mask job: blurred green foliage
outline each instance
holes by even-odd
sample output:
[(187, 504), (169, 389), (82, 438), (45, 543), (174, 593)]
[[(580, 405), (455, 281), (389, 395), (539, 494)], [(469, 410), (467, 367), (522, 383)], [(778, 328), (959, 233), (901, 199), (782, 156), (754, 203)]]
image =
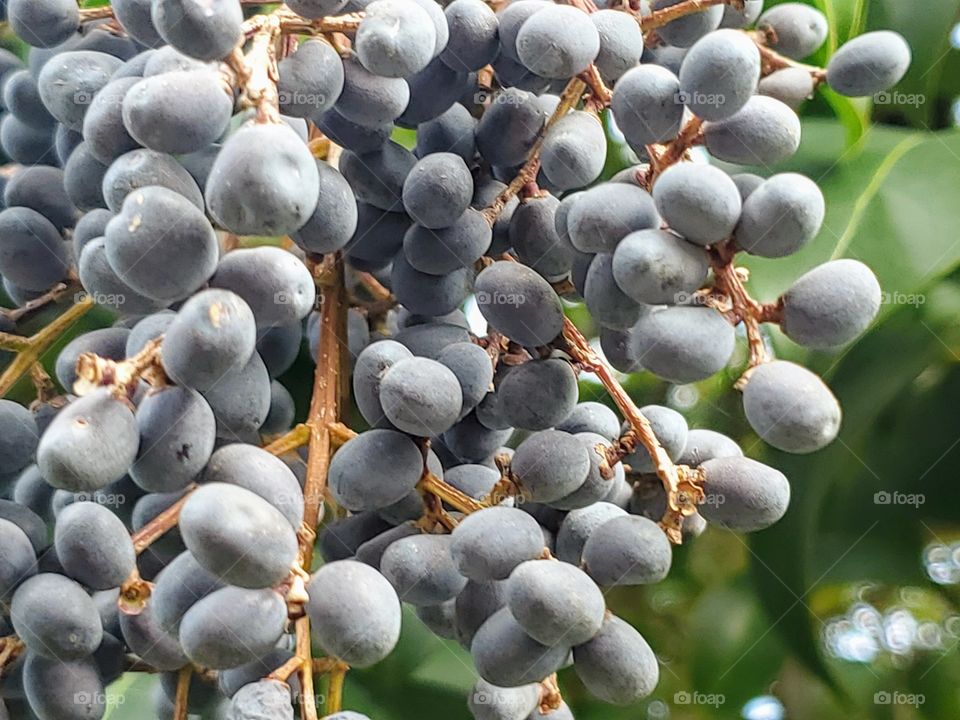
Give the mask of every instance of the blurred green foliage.
[[(891, 28), (908, 37), (915, 55), (912, 69), (895, 91), (877, 101), (847, 99), (823, 89), (803, 110), (804, 134), (799, 154), (773, 171), (794, 170), (816, 179), (827, 198), (828, 214), (820, 237), (794, 256), (778, 260), (747, 259), (754, 296), (770, 302), (806, 270), (833, 257), (854, 257), (872, 266), (881, 281), (886, 300), (876, 326), (853, 346), (832, 354), (806, 352), (773, 330), (769, 339), (777, 355), (803, 362), (824, 375), (842, 403), (846, 417), (839, 439), (829, 448), (812, 456), (789, 456), (762, 446), (746, 425), (733, 384), (743, 364), (681, 393), (643, 373), (624, 379), (637, 403), (669, 402), (682, 409), (692, 426), (715, 428), (739, 440), (748, 454), (780, 467), (792, 480), (793, 498), (787, 517), (772, 529), (747, 537), (715, 529), (676, 550), (670, 578), (655, 587), (616, 590), (607, 597), (610, 608), (638, 627), (661, 657), (661, 684), (651, 698), (633, 707), (612, 708), (590, 698), (571, 671), (561, 673), (562, 692), (579, 720), (815, 719), (940, 720), (960, 717), (960, 655), (957, 651), (960, 586), (934, 583), (923, 562), (926, 547), (960, 542), (960, 424), (957, 407), (960, 394), (960, 134), (954, 128), (954, 104), (960, 94), (960, 53), (951, 46), (951, 33), (960, 18), (960, 0), (809, 0), (831, 18), (831, 38), (813, 60), (821, 65), (848, 38), (872, 29)], [(383, 720), (468, 718), (465, 699), (475, 678), (469, 656), (460, 646), (434, 636), (408, 611), (398, 651), (374, 668), (349, 672), (344, 705)], [(831, 653), (825, 640), (852, 608), (874, 608), (881, 622), (870, 651)], [(151, 678), (127, 676), (112, 686), (109, 720), (152, 718)], [(305, 413), (312, 370), (307, 352), (284, 379)], [(783, 715), (743, 711), (749, 699), (774, 694), (784, 706)], [(894, 611), (904, 611), (936, 636), (921, 649), (923, 634), (892, 622)], [(604, 174), (611, 175), (629, 162), (625, 148), (611, 145)], [(107, 313), (95, 310), (76, 327), (77, 332), (111, 322)], [(584, 380), (581, 398), (605, 400), (602, 387)], [(579, 307), (570, 314), (586, 331), (590, 320)], [(21, 382), (14, 396), (29, 400), (30, 385)], [(914, 498), (913, 505), (887, 501), (896, 493)], [(43, 358), (50, 366), (66, 338)], [(42, 326), (50, 316), (40, 316), (26, 330)], [(409, 146), (415, 138), (408, 133), (398, 140)]]

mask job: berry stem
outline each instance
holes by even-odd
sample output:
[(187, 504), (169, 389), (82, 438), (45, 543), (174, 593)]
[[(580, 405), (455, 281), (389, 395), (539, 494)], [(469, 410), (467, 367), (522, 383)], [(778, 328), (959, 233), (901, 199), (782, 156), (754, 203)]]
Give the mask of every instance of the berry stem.
[(174, 712), (174, 720), (187, 720), (188, 712), (188, 698), (190, 682), (193, 671), (192, 666), (188, 664), (179, 670), (177, 678)]
[(457, 510), (468, 514), (482, 509), (489, 506), (489, 504), (471, 497), (445, 482), (429, 471), (425, 471), (423, 476), (418, 485), (421, 491), (433, 494)]
[(278, 437), (270, 443), (262, 448), (275, 456), (280, 456), (297, 449), (305, 445), (309, 442), (311, 433), (310, 426), (305, 423), (300, 423), (285, 434)]
[(314, 688), (313, 665), (310, 631), (310, 620), (308, 615), (304, 615), (295, 622), (296, 642), (296, 655), (301, 661), (299, 669), (299, 678), (301, 687), (300, 700), (302, 720), (318, 720)]
[(529, 183), (535, 180), (539, 170), (540, 162), (539, 158), (541, 149), (548, 130), (579, 102), (586, 88), (584, 81), (578, 78), (573, 78), (566, 86), (561, 95), (559, 103), (553, 113), (545, 122), (528, 154), (526, 162), (511, 182), (494, 200), (490, 205), (483, 210), (483, 215), (491, 227), (502, 212), (509, 200), (515, 196)]
[(81, 8), (79, 11), (81, 24), (101, 20), (114, 18), (114, 9), (109, 5), (91, 8)]
[(93, 307), (93, 300), (89, 297), (85, 296), (45, 327), (29, 338), (27, 346), (23, 347), (0, 377), (0, 397), (6, 395), (17, 381), (22, 377), (54, 342), (70, 328)]
[(328, 428), (331, 435), (331, 441), (336, 449), (341, 446), (358, 435), (358, 433), (347, 426), (340, 422), (330, 423)]
[(744, 5), (744, 0), (685, 0), (674, 5), (653, 11), (645, 16), (634, 15), (644, 32), (657, 29), (679, 18), (699, 12), (713, 6), (722, 5), (729, 5), (738, 9), (742, 9)]
[(761, 56), (761, 74), (765, 77), (776, 71), (787, 68), (796, 68), (806, 70), (810, 73), (816, 86), (826, 82), (826, 70), (820, 67), (804, 64), (782, 55), (769, 47), (769, 43), (775, 41), (776, 35), (772, 29), (756, 30), (747, 33), (757, 46)]
[(79, 283), (59, 283), (39, 297), (29, 301), (22, 306), (14, 309), (0, 309), (0, 314), (6, 317), (13, 322), (18, 322), (28, 315), (62, 299), (65, 296), (73, 292), (77, 292), (80, 288)]
[(349, 668), (345, 663), (337, 663), (331, 668), (324, 714), (329, 715), (334, 714), (340, 711), (342, 706), (342, 700), (345, 675)]
[[(310, 434), (304, 494), (305, 502), (303, 527), (300, 536), (301, 567), (308, 574), (311, 568), (316, 531), (325, 491), (333, 444), (330, 425), (338, 421), (342, 380), (342, 338), (346, 337), (346, 304), (342, 261), (338, 255), (326, 255), (320, 263), (311, 268), (320, 292), (319, 342), (316, 368), (308, 420)], [(301, 714), (304, 720), (316, 720), (317, 714), (313, 683), (313, 669), (309, 616), (304, 615), (296, 621), (296, 639), (297, 656), (303, 661), (300, 669), (301, 695)]]
[(303, 659), (298, 656), (293, 656), (282, 665), (266, 676), (266, 679), (276, 680), (282, 682), (286, 682), (290, 676), (299, 670), (303, 664)]
[(751, 297), (744, 284), (745, 271), (734, 266), (736, 248), (731, 241), (710, 249), (710, 259), (714, 274), (716, 289), (726, 297), (729, 302), (734, 319), (743, 322), (748, 339), (749, 355), (748, 368), (735, 384), (735, 388), (743, 390), (753, 369), (769, 360), (760, 325), (770, 314), (763, 305)]
[(563, 336), (573, 358), (582, 368), (595, 373), (629, 424), (630, 429), (622, 442), (629, 443), (638, 440), (647, 450), (654, 462), (657, 474), (664, 486), (668, 500), (668, 506), (661, 524), (671, 542), (678, 544), (682, 541), (681, 528), (684, 502), (678, 497), (682, 480), (682, 474), (669, 457), (654, 433), (649, 422), (616, 378), (612, 369), (591, 347), (586, 339), (568, 318), (564, 318)]
[(185, 503), (197, 486), (192, 484), (186, 491), (184, 495), (131, 536), (135, 551), (139, 555), (158, 539), (177, 524), (180, 512)]
[(247, 21), (244, 26), (250, 33), (250, 49), (244, 54), (239, 46), (225, 60), (226, 65), (233, 71), (242, 90), (241, 103), (247, 106), (256, 108), (258, 123), (281, 123), (279, 109), (279, 96), (277, 85), (279, 74), (277, 66), (277, 41), (281, 33), (281, 18), (277, 11), (268, 15), (257, 16)]

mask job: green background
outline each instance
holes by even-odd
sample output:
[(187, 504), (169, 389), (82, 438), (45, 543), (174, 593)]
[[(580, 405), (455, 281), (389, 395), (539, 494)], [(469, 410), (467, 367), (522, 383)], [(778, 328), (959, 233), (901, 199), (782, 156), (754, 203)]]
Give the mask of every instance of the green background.
[[(878, 276), (886, 297), (876, 326), (858, 342), (834, 354), (808, 353), (776, 333), (769, 336), (778, 356), (801, 361), (823, 375), (844, 406), (844, 426), (836, 443), (814, 456), (796, 457), (769, 450), (748, 430), (733, 385), (742, 365), (697, 386), (673, 389), (643, 373), (625, 380), (638, 404), (669, 402), (683, 411), (692, 426), (716, 428), (739, 440), (748, 454), (782, 469), (792, 481), (793, 501), (785, 519), (771, 529), (747, 537), (714, 529), (676, 551), (671, 576), (655, 587), (611, 591), (607, 604), (641, 630), (661, 659), (661, 682), (651, 699), (620, 709), (591, 700), (570, 669), (561, 673), (562, 692), (580, 720), (739, 718), (942, 720), (960, 717), (960, 586), (960, 549), (951, 560), (952, 543), (960, 543), (960, 135), (954, 128), (954, 104), (960, 94), (960, 52), (950, 46), (950, 34), (960, 17), (960, 0), (812, 0), (831, 20), (831, 37), (815, 59), (819, 65), (849, 37), (871, 29), (892, 28), (906, 36), (913, 49), (914, 64), (889, 104), (843, 98), (823, 89), (803, 108), (804, 138), (798, 155), (774, 169), (799, 171), (819, 182), (827, 200), (827, 217), (819, 238), (794, 256), (777, 260), (750, 260), (750, 289), (759, 300), (772, 301), (806, 270), (833, 257), (855, 257), (870, 265)], [(347, 674), (345, 707), (365, 712), (376, 720), (468, 717), (465, 700), (475, 678), (468, 654), (452, 642), (439, 640), (408, 612), (398, 650), (376, 667)], [(110, 695), (125, 693), (123, 703), (110, 706), (109, 720), (151, 718), (150, 680), (128, 675), (110, 688)], [(285, 379), (302, 406), (308, 401), (310, 368), (306, 357)], [(784, 705), (781, 715), (744, 711), (745, 702), (772, 694)], [(625, 165), (626, 151), (611, 142), (606, 173), (611, 174)], [(878, 504), (878, 491), (916, 496), (915, 504)], [(584, 380), (581, 399), (605, 400), (601, 387)], [(837, 656), (827, 636), (847, 642), (846, 659)], [(593, 330), (581, 307), (570, 312), (585, 331)], [(83, 327), (110, 322), (99, 310), (84, 320)], [(22, 383), (17, 389), (22, 401), (30, 396)], [(57, 347), (44, 358), (51, 365)]]

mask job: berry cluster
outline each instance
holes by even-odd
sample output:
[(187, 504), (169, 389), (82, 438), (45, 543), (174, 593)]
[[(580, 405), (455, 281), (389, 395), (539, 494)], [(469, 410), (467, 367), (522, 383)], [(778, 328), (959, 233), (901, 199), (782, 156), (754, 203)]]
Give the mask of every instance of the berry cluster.
[[(828, 387), (812, 371), (772, 357), (760, 326), (772, 322), (799, 345), (826, 350), (854, 341), (878, 314), (881, 288), (866, 265), (839, 259), (812, 269), (770, 304), (752, 298), (738, 256), (791, 256), (818, 235), (825, 199), (809, 177), (767, 170), (797, 152), (802, 128), (795, 110), (822, 85), (857, 98), (892, 88), (910, 66), (910, 49), (895, 32), (870, 32), (840, 47), (825, 69), (802, 64), (828, 36), (827, 18), (809, 5), (784, 2), (764, 12), (762, 0), (569, 1), (289, 0), (253, 12), (240, 0), (120, 0), (83, 10), (72, 0), (7, 0), (9, 27), (31, 47), (26, 61), (1, 53), (3, 171), (0, 277), (16, 308), (0, 312), (0, 394), (30, 372), (38, 393), (30, 408), (0, 399), (0, 719), (97, 720), (106, 713), (105, 687), (126, 671), (160, 672), (157, 718), (366, 720), (341, 708), (344, 673), (385, 659), (399, 640), (403, 602), (436, 634), (468, 647), (480, 676), (467, 704), (476, 720), (571, 719), (556, 676), (570, 666), (591, 694), (624, 705), (652, 694), (658, 683), (658, 658), (639, 632), (607, 609), (604, 589), (661, 582), (670, 570), (673, 545), (715, 526), (750, 532), (771, 526), (787, 512), (791, 485), (781, 472), (744, 456), (736, 442), (661, 405), (635, 406), (615, 373), (649, 372), (671, 383), (701, 382), (729, 366), (742, 328), (750, 361), (739, 383), (746, 419), (762, 440), (787, 453), (814, 453), (837, 437), (842, 411)], [(114, 325), (76, 335), (56, 356), (56, 386), (37, 360), (94, 305), (117, 316)], [(639, 162), (601, 181), (607, 143), (603, 117), (616, 125)], [(306, 345), (316, 366), (312, 398), (295, 398), (280, 380)], [(583, 302), (600, 331), (598, 352), (565, 315), (564, 303)], [(619, 411), (577, 397), (579, 372), (595, 372)], [(33, 336), (22, 335), (23, 320), (72, 298), (68, 308)], [(731, 174), (691, 152), (697, 145), (718, 161), (758, 167), (763, 174)], [(489, 328), (478, 333), (462, 310), (471, 297)], [(329, 676), (325, 708), (316, 707), (314, 682)], [(393, 139), (397, 128), (416, 130), (413, 151)], [(366, 430), (346, 427), (351, 398)], [(297, 400), (311, 404), (305, 424), (295, 425)]]

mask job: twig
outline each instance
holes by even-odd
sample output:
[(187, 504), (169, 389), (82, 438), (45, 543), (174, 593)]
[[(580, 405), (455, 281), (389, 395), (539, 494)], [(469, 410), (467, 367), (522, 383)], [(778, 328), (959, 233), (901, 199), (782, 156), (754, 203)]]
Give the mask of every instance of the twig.
[(163, 536), (166, 532), (177, 524), (181, 509), (197, 486), (192, 484), (187, 489), (182, 497), (155, 517), (138, 531), (131, 536), (134, 546), (135, 552), (139, 555), (158, 539)]
[(756, 44), (761, 56), (761, 74), (765, 77), (780, 69), (791, 68), (803, 69), (809, 72), (814, 82), (815, 87), (826, 81), (826, 69), (802, 63), (782, 55), (769, 47), (768, 43), (775, 41), (776, 35), (772, 29), (761, 29), (746, 33)]
[(654, 30), (682, 17), (699, 12), (713, 6), (722, 5), (730, 5), (741, 10), (744, 5), (744, 0), (685, 0), (674, 5), (656, 10), (645, 16), (634, 14), (644, 32)]
[[(304, 493), (305, 498), (304, 519), (300, 535), (300, 559), (302, 569), (308, 573), (311, 567), (317, 525), (325, 491), (332, 448), (330, 425), (338, 420), (340, 400), (342, 351), (341, 338), (345, 337), (346, 307), (343, 301), (345, 294), (342, 262), (337, 255), (328, 255), (313, 270), (321, 295), (319, 329), (320, 340), (309, 415), (310, 437)], [(309, 617), (305, 615), (296, 621), (297, 655), (304, 661), (300, 669), (301, 691), (301, 714), (304, 720), (316, 720), (317, 712), (314, 698)]]
[(555, 710), (559, 709), (563, 702), (558, 682), (556, 673), (553, 673), (540, 683), (540, 699), (539, 708), (541, 713), (546, 715)]
[(736, 249), (732, 240), (710, 249), (710, 259), (714, 274), (716, 289), (728, 299), (734, 319), (743, 322), (748, 341), (749, 355), (748, 368), (734, 386), (741, 390), (746, 384), (753, 369), (769, 360), (760, 326), (761, 322), (770, 321), (779, 314), (779, 305), (765, 306), (751, 297), (744, 284), (744, 271), (735, 267), (734, 262)]
[(356, 273), (356, 277), (364, 288), (368, 291), (372, 298), (377, 301), (392, 302), (394, 299), (392, 294), (378, 279), (368, 272), (363, 271)]
[(308, 443), (310, 438), (310, 426), (304, 423), (300, 423), (285, 434), (277, 438), (267, 445), (262, 448), (273, 455), (279, 456), (297, 449)]
[(303, 658), (295, 655), (289, 659), (282, 665), (266, 676), (268, 679), (277, 680), (285, 683), (291, 675), (299, 670), (303, 664)]
[(23, 305), (14, 309), (0, 309), (0, 313), (15, 323), (18, 322), (28, 315), (62, 299), (65, 296), (78, 290), (80, 286), (75, 283), (59, 283), (43, 294), (27, 302)]
[(76, 368), (78, 378), (73, 389), (80, 395), (84, 395), (101, 386), (109, 386), (121, 393), (129, 395), (134, 392), (141, 379), (154, 387), (161, 387), (167, 385), (169, 381), (162, 367), (160, 353), (162, 341), (162, 336), (148, 342), (141, 351), (132, 357), (120, 362), (101, 357), (93, 353), (83, 353), (78, 357)]
[(301, 688), (300, 696), (301, 716), (302, 720), (318, 720), (314, 688), (313, 669), (310, 630), (310, 620), (308, 615), (304, 615), (295, 622), (296, 642), (296, 655), (302, 661), (298, 671)]
[(191, 676), (193, 672), (192, 666), (188, 664), (179, 670), (177, 680), (174, 709), (174, 720), (187, 720), (188, 712), (188, 699)]
[(578, 78), (572, 78), (561, 95), (559, 103), (550, 117), (545, 122), (528, 154), (526, 162), (511, 183), (483, 211), (483, 215), (491, 227), (502, 212), (509, 200), (515, 196), (529, 183), (535, 179), (539, 168), (539, 155), (548, 130), (579, 102), (586, 88), (584, 81)]
[(29, 338), (28, 344), (21, 349), (18, 354), (0, 377), (0, 397), (4, 396), (13, 386), (33, 365), (55, 341), (93, 307), (93, 301), (89, 296), (85, 296), (55, 319), (48, 325)]
[(474, 499), (456, 488), (440, 479), (431, 472), (426, 471), (417, 486), (420, 490), (434, 495), (459, 511), (468, 514), (489, 507), (488, 503)]
[(255, 107), (257, 114), (257, 123), (281, 123), (277, 83), (279, 72), (277, 66), (277, 47), (276, 42), (281, 32), (281, 19), (278, 11), (267, 15), (262, 15), (249, 19), (244, 26), (251, 40), (249, 51), (245, 55), (239, 47), (225, 59), (225, 64), (236, 76), (236, 80), (241, 88), (241, 103), (248, 107)]
[(342, 705), (343, 689), (346, 672), (350, 668), (343, 663), (338, 663), (331, 669), (329, 680), (325, 708), (325, 715), (331, 715), (340, 712)]
[(25, 645), (15, 634), (0, 638), (0, 677), (3, 676), (5, 667), (16, 659), (19, 654), (25, 650)]
[(363, 12), (350, 13), (338, 16), (327, 17), (311, 20), (300, 16), (286, 9), (281, 9), (275, 12), (279, 19), (282, 33), (318, 35), (329, 33), (338, 33), (347, 34), (356, 32), (364, 16)]
[(646, 180), (649, 189), (664, 170), (683, 159), (691, 148), (702, 140), (702, 133), (703, 121), (697, 117), (693, 117), (682, 128), (676, 138), (664, 145), (648, 145), (647, 150), (650, 157), (650, 170), (647, 175)]
[(685, 467), (674, 465), (654, 433), (649, 422), (617, 380), (612, 369), (590, 346), (586, 339), (569, 319), (565, 318), (563, 334), (571, 355), (581, 367), (596, 374), (630, 426), (630, 434), (625, 439), (629, 444), (634, 436), (646, 449), (655, 464), (656, 472), (664, 486), (668, 498), (667, 509), (660, 524), (672, 542), (678, 544), (682, 542), (682, 527), (683, 517), (695, 511), (697, 502), (702, 500), (703, 494), (696, 483), (696, 478)]
[(350, 440), (357, 436), (356, 432), (341, 422), (329, 423), (328, 427), (331, 437), (331, 441), (335, 449), (338, 448)]
[(114, 18), (114, 13), (113, 8), (109, 5), (92, 8), (81, 8), (79, 11), (81, 24), (106, 19), (110, 19)]

